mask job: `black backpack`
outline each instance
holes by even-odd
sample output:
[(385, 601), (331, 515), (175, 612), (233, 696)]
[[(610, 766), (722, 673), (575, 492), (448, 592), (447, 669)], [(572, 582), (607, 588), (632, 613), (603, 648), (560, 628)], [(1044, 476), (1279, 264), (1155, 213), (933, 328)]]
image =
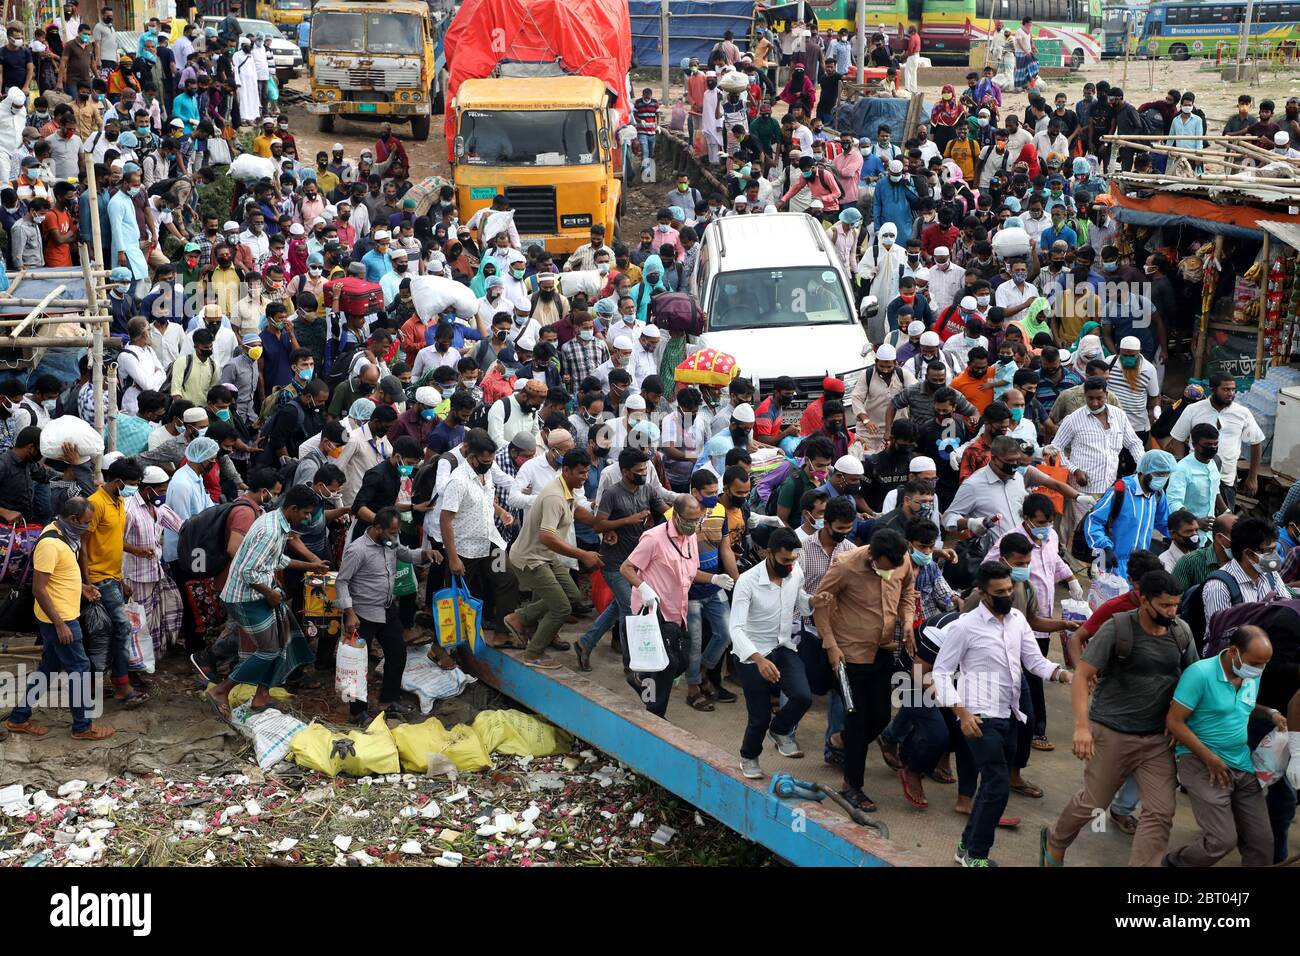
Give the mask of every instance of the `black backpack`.
[(185, 520), (179, 532), (177, 567), (185, 579), (216, 577), (229, 564), (230, 558), (226, 551), (226, 531), (229, 517), (236, 507), (255, 507), (248, 499), (240, 498), (233, 501), (209, 508)]
[[(492, 406), (480, 403), (473, 411), (467, 423), (467, 429), (479, 428), (486, 429), (488, 424), (488, 417)], [(509, 400), (511, 396), (504, 396), (492, 404), (502, 404), (504, 408), (503, 424), (508, 421), (512, 413), (512, 406)]]
[(1167, 132), (1167, 124), (1162, 112), (1152, 107), (1139, 115), (1144, 127), (1145, 134), (1152, 136), (1164, 136)]
[(1208, 574), (1206, 580), (1187, 589), (1180, 600), (1178, 615), (1191, 629), (1193, 634), (1200, 635), (1198, 643), (1204, 643), (1208, 637), (1208, 622), (1205, 617), (1202, 593), (1206, 584), (1213, 580), (1221, 581), (1228, 588), (1231, 606), (1242, 604), (1242, 594), (1240, 586), (1235, 577), (1224, 568), (1218, 568)]

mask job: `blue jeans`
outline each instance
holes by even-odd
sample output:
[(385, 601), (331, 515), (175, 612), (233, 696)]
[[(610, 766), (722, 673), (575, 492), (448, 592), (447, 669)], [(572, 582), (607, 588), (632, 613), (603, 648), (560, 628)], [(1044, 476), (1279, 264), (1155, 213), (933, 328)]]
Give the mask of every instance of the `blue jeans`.
[[(647, 161), (654, 158), (656, 134), (649, 134), (639, 133), (638, 138), (641, 148), (641, 160), (643, 164)], [(688, 215), (693, 214), (689, 210)]]
[(589, 651), (594, 649), (604, 635), (611, 627), (619, 626), (625, 617), (631, 615), (631, 585), (616, 568), (612, 572), (607, 568), (602, 571), (602, 575), (614, 595), (614, 599), (600, 615), (588, 630), (580, 639), (582, 646)]
[(110, 675), (115, 683), (123, 683), (127, 680), (129, 672), (129, 645), (132, 632), (130, 623), (125, 612), (125, 598), (121, 582), (113, 579), (93, 583), (100, 591), (102, 604), (112, 620), (113, 628), (109, 643), (107, 664)]
[[(73, 637), (72, 642), (66, 645), (60, 642), (54, 625), (38, 621), (37, 628), (43, 640), (41, 660), (37, 667), (37, 673), (48, 679), (52, 674), (67, 673), (74, 682), (78, 675), (86, 675), (81, 690), (89, 691), (90, 663), (84, 649), (79, 622), (75, 620), (65, 622)], [(72, 728), (73, 733), (87, 730), (91, 724), (85, 695), (78, 696), (80, 690), (70, 687), (73, 719)], [(13, 723), (23, 723), (30, 719), (32, 712), (30, 698), (36, 681), (34, 677), (26, 688), (20, 701), (6, 719)]]
[(965, 738), (980, 779), (971, 814), (963, 833), (962, 840), (968, 854), (974, 858), (987, 858), (992, 847), (997, 826), (1009, 799), (1009, 775), (1016, 755), (1018, 731), (1017, 721), (1012, 718), (984, 717), (981, 726), (982, 736)]
[(824, 737), (824, 758), (829, 761), (831, 757), (831, 740), (833, 735), (837, 733), (842, 735), (844, 727), (845, 713), (843, 701), (839, 694), (833, 692), (828, 695), (827, 720), (827, 727)]
[[(719, 591), (705, 599), (688, 601), (687, 625), (689, 640), (688, 665), (686, 672), (687, 685), (698, 686), (701, 681), (701, 661), (705, 669), (712, 669), (720, 662), (730, 642), (729, 631), (729, 606)], [(702, 649), (703, 637), (703, 621), (708, 618), (711, 635), (708, 645)]]
[[(766, 656), (780, 671), (780, 679), (777, 685), (770, 684), (759, 672), (756, 664), (744, 661), (738, 666), (737, 675), (742, 685), (747, 709), (747, 724), (740, 750), (741, 758), (757, 759), (762, 751), (763, 739), (769, 728), (773, 734), (784, 736), (793, 733), (799, 721), (811, 705), (812, 697), (801, 660), (795, 651), (785, 646), (778, 646)], [(771, 711), (771, 691), (778, 686), (785, 702), (774, 717)]]
[(1109, 812), (1116, 816), (1123, 817), (1132, 815), (1136, 809), (1139, 799), (1138, 787), (1135, 775), (1129, 774), (1124, 780), (1120, 788), (1110, 803)]

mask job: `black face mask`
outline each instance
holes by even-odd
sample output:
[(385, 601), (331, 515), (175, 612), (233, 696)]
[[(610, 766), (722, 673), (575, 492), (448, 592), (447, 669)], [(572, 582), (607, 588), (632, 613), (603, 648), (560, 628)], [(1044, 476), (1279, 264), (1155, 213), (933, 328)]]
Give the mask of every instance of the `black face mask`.
[(784, 578), (791, 574), (793, 569), (793, 564), (782, 564), (777, 562), (771, 558), (769, 562), (769, 567), (773, 575), (779, 578)]
[(1176, 619), (1176, 615), (1172, 616), (1168, 616), (1157, 613), (1154, 607), (1149, 605), (1147, 609), (1152, 621), (1157, 627), (1166, 628), (1172, 626)]
[(848, 532), (839, 532), (832, 530), (828, 531), (829, 536), (833, 542), (838, 543), (844, 541), (848, 536)]
[(987, 368), (977, 371), (973, 369), (968, 369), (968, 373), (972, 378), (981, 379), (987, 374)]
[(1195, 450), (1195, 458), (1199, 461), (1208, 463), (1214, 459), (1218, 452), (1217, 446), (1210, 448), (1206, 448), (1199, 446)]
[(995, 614), (1004, 615), (1010, 612), (1013, 606), (1013, 598), (1009, 595), (1003, 596), (990, 596), (990, 605), (991, 609)]
[(645, 485), (648, 480), (648, 474), (634, 474), (636, 473), (630, 475), (630, 477), (632, 484), (639, 486)]
[(472, 466), (476, 474), (483, 475), (492, 469), (493, 462), (481, 463), (483, 462), (475, 462)]

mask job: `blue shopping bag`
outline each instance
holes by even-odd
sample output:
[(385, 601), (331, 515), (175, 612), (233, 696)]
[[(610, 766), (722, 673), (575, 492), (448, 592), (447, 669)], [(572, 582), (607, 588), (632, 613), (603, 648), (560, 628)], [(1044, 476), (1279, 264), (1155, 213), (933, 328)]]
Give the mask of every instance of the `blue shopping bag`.
[(452, 585), (435, 593), (435, 614), (438, 642), (442, 648), (447, 649), (467, 644), (476, 652), (481, 639), (481, 622), (483, 601), (472, 596), (462, 576), (453, 576)]

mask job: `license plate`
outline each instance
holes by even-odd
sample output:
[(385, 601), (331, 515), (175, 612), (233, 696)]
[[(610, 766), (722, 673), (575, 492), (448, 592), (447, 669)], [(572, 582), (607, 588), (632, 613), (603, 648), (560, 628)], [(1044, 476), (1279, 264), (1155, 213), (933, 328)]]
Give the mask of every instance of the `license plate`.
[(497, 188), (492, 186), (485, 187), (470, 187), (470, 199), (494, 199), (497, 193)]
[(365, 113), (375, 113), (377, 108), (375, 103), (361, 103), (357, 105), (358, 112)]
[(561, 228), (573, 228), (590, 227), (592, 224), (592, 216), (588, 214), (561, 215)]

